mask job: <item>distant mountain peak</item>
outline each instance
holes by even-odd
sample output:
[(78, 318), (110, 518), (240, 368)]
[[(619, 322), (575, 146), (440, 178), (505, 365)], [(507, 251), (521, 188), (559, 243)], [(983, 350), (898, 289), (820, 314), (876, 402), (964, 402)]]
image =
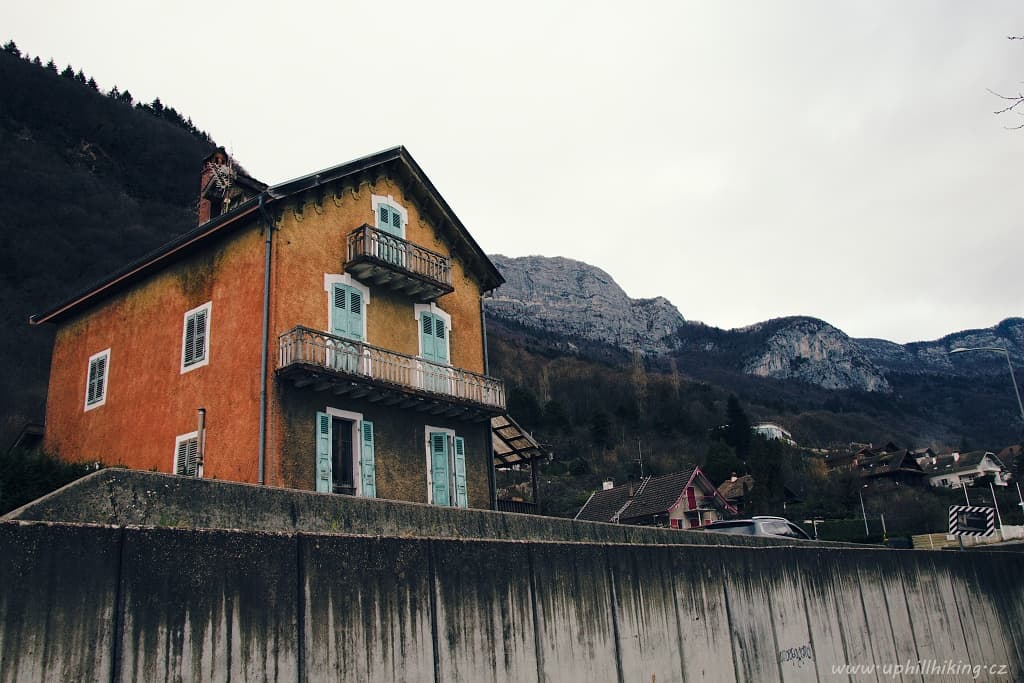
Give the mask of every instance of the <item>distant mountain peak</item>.
[(686, 322), (675, 306), (665, 298), (631, 299), (607, 272), (583, 262), (563, 257), (530, 256), (514, 258), (493, 254), (492, 259), (507, 282), (486, 303), (488, 315), (560, 335), (609, 344), (630, 350), (638, 349), (648, 353), (661, 353), (670, 349), (676, 333)]
[(808, 315), (779, 317), (728, 331), (687, 320), (666, 297), (631, 299), (607, 272), (580, 261), (563, 257), (530, 256), (514, 258), (497, 255), (491, 257), (507, 281), (485, 304), (488, 316), (538, 330), (554, 338), (581, 339), (630, 351), (639, 350), (652, 355), (668, 355), (683, 349), (700, 354), (707, 364), (750, 375), (786, 380), (798, 380), (829, 389), (851, 389), (873, 392), (891, 391), (887, 373), (985, 375), (997, 370), (989, 353), (951, 359), (948, 351), (958, 346), (971, 347), (994, 346), (1007, 348), (1015, 363), (1020, 363), (1024, 352), (1024, 318), (1009, 318), (990, 328), (952, 333), (937, 341), (902, 344), (876, 339), (854, 339), (826, 321)]

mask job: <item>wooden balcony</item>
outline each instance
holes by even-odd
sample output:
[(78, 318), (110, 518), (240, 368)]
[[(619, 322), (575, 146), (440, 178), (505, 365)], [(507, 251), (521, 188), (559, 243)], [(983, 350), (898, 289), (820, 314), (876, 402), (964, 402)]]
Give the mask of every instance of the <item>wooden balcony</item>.
[(430, 302), (454, 290), (451, 281), (451, 263), (449, 258), (364, 224), (349, 234), (347, 241), (347, 258), (344, 269), (365, 284), (394, 289), (421, 303)]
[(309, 387), (315, 391), (324, 391), (436, 415), (481, 421), (505, 412), (505, 390), (501, 380), (408, 356), (374, 346), (299, 326), (280, 336), (277, 375), (299, 387)]

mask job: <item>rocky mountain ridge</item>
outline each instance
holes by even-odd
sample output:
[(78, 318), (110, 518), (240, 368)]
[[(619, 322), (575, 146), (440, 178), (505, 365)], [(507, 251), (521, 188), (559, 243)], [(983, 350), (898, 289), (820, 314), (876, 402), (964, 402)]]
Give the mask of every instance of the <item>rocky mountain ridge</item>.
[(870, 392), (891, 392), (890, 373), (972, 376), (1005, 372), (1005, 358), (996, 353), (975, 353), (951, 356), (948, 351), (958, 347), (1006, 347), (1015, 365), (1024, 359), (1024, 318), (1008, 318), (991, 328), (954, 332), (938, 340), (901, 344), (879, 339), (855, 339), (823, 320), (801, 316), (775, 319), (728, 331), (689, 321), (666, 298), (632, 300), (607, 272), (585, 263), (561, 257), (530, 256), (514, 258), (498, 255), (491, 257), (507, 281), (486, 304), (487, 316), (558, 336), (613, 346), (628, 351), (638, 350), (652, 356), (701, 353), (709, 362), (750, 375), (785, 380), (799, 380), (827, 389), (851, 389)]
[(630, 299), (608, 273), (589, 264), (562, 257), (531, 256), (515, 258), (492, 254), (491, 259), (507, 281), (486, 304), (488, 314), (509, 321), (564, 336), (605, 343), (631, 350), (636, 349), (655, 354), (667, 352), (672, 348), (674, 335), (686, 322), (676, 307), (663, 297), (651, 299)]

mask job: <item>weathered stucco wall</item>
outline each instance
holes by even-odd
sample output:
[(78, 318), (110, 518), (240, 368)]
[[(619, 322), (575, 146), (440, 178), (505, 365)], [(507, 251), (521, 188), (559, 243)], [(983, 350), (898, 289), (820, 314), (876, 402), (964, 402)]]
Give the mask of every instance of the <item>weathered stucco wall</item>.
[[(262, 240), (256, 228), (246, 228), (228, 240), (209, 245), (205, 251), (185, 257), (130, 290), (106, 300), (58, 326), (48, 387), (45, 447), (63, 458), (119, 464), (145, 470), (173, 472), (176, 436), (197, 430), (197, 408), (207, 408), (206, 476), (239, 481), (257, 481), (256, 469), (260, 344), (263, 259)], [(184, 313), (208, 302), (212, 304), (209, 320), (209, 364), (181, 373)], [(84, 410), (90, 356), (110, 348), (105, 405)]]
[[(832, 668), (845, 665), (904, 665), (921, 661), (983, 667), (977, 680), (1022, 680), (1024, 606), (1018, 586), (1024, 559), (1011, 553), (870, 550), (846, 548), (586, 544), (95, 526), (60, 523), (5, 521), (0, 528), (0, 682), (25, 680), (518, 681), (809, 681), (850, 679)], [(972, 680), (962, 672), (946, 680)]]

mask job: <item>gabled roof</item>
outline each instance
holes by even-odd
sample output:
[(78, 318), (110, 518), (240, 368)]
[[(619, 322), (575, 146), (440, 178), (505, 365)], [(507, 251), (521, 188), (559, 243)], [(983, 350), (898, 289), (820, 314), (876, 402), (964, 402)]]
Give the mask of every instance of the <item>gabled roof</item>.
[(860, 459), (857, 466), (859, 473), (862, 477), (872, 477), (888, 475), (898, 472), (915, 475), (924, 474), (922, 468), (908, 450), (898, 450)]
[(991, 452), (980, 450), (962, 454), (948, 454), (936, 456), (934, 465), (930, 460), (923, 463), (924, 470), (928, 476), (934, 476), (977, 469), (987, 457), (992, 460), (993, 464), (1002, 469), (1004, 464)]
[(177, 237), (99, 281), (87, 287), (48, 310), (30, 317), (30, 324), (54, 322), (162, 268), (179, 257), (203, 246), (218, 237), (248, 224), (248, 218), (258, 219), (261, 208), (267, 209), (305, 192), (320, 193), (326, 184), (357, 176), (389, 165), (410, 189), (410, 194), (436, 218), (439, 228), (462, 252), (469, 270), (477, 275), (485, 291), (494, 289), (504, 282), (502, 275), (472, 237), (417, 163), (402, 145), (272, 186), (253, 198)]
[(666, 513), (678, 502), (688, 486), (699, 484), (714, 495), (724, 509), (736, 512), (697, 466), (691, 466), (681, 471), (655, 477), (648, 477), (638, 482), (633, 482), (594, 492), (577, 514), (574, 519), (604, 522), (627, 522)]

